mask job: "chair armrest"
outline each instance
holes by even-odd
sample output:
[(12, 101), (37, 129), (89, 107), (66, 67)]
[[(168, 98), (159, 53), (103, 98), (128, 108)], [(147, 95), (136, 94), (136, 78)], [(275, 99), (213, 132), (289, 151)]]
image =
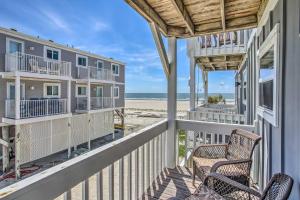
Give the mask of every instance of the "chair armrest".
[(210, 189), (213, 190), (220, 195), (229, 199), (240, 199), (238, 200), (247, 199), (260, 199), (261, 195), (260, 193), (255, 190), (251, 189), (251, 188), (237, 182), (227, 177), (217, 173), (211, 173), (205, 178), (204, 183), (204, 185)]
[(207, 145), (201, 145), (194, 150), (193, 155), (193, 156), (197, 157), (208, 158), (214, 159), (219, 158), (225, 158), (227, 151), (227, 144), (211, 144)]

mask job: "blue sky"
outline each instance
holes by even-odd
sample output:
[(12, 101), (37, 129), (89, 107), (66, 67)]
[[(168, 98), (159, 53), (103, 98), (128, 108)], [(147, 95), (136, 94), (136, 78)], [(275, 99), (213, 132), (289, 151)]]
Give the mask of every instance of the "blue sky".
[[(140, 16), (122, 0), (115, 0), (111, 1), (101, 0), (53, 0), (49, 1), (35, 0), (1, 0), (0, 26), (7, 28), (15, 28), (19, 31), (46, 39), (51, 39), (58, 43), (72, 45), (77, 48), (120, 60), (126, 63), (126, 92), (166, 92), (166, 80), (154, 43), (149, 26), (144, 19)], [(178, 40), (178, 92), (188, 92), (189, 62), (186, 53), (186, 44), (185, 40)], [(209, 76), (209, 92), (234, 92), (234, 72), (212, 72)]]

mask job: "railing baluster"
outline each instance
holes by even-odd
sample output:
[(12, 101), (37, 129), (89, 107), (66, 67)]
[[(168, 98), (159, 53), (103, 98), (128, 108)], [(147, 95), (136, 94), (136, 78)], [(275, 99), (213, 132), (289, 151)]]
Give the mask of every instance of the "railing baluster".
[(155, 156), (154, 147), (154, 140), (153, 138), (150, 142), (151, 146), (151, 183), (153, 182), (155, 177), (154, 172), (155, 161), (154, 154)]
[(65, 192), (63, 196), (63, 199), (66, 200), (71, 200), (72, 199), (71, 190), (69, 190)]
[(156, 146), (155, 151), (156, 149), (156, 159), (155, 157), (156, 163), (156, 170), (155, 179), (159, 174), (159, 136), (157, 136), (155, 140), (156, 141), (156, 145), (154, 146)]
[(128, 168), (127, 175), (128, 173), (127, 182), (127, 194), (128, 198), (126, 199), (131, 200), (132, 198), (132, 156), (130, 152), (128, 155)]
[(140, 174), (141, 180), (141, 193), (144, 193), (145, 189), (145, 183), (144, 185), (145, 179), (145, 158), (144, 160), (145, 154), (144, 156), (145, 152), (144, 145), (142, 145), (141, 148), (141, 176)]
[(124, 158), (122, 157), (119, 161), (119, 200), (123, 200), (124, 198)]
[(114, 200), (114, 163), (110, 165), (109, 168), (109, 200)]
[(86, 180), (82, 182), (82, 200), (89, 200), (89, 179), (86, 179)]
[(146, 169), (147, 173), (146, 180), (147, 184), (147, 188), (150, 187), (151, 183), (150, 176), (150, 145), (149, 141), (146, 145), (147, 149), (146, 147), (147, 151), (147, 162), (146, 167), (147, 165), (147, 171)]
[(135, 151), (135, 196), (137, 200), (139, 197), (139, 149), (138, 147)]
[(96, 188), (97, 192), (97, 200), (100, 200), (104, 199), (103, 194), (103, 174), (102, 170), (98, 173), (97, 174), (96, 178), (97, 190)]

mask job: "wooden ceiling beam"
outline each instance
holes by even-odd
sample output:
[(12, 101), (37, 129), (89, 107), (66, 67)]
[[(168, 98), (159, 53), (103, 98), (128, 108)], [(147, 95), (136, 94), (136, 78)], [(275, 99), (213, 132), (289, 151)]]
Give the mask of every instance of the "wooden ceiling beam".
[(166, 77), (168, 77), (170, 73), (169, 65), (169, 61), (162, 39), (159, 29), (156, 24), (152, 22), (153, 23), (149, 23), (155, 42), (160, 58), (163, 66), (164, 71), (166, 75)]
[(167, 25), (166, 24), (156, 11), (144, 0), (125, 0), (126, 2), (150, 22), (158, 24), (159, 27), (164, 35), (167, 35), (168, 33)]
[(172, 3), (175, 8), (183, 20), (186, 25), (188, 29), (192, 36), (193, 34), (194, 36), (194, 32), (195, 30), (194, 25), (188, 12), (184, 5), (182, 0), (171, 0)]
[(225, 11), (225, 7), (224, 0), (220, 0), (221, 15), (221, 17), (223, 32), (227, 31), (226, 30), (226, 26)]

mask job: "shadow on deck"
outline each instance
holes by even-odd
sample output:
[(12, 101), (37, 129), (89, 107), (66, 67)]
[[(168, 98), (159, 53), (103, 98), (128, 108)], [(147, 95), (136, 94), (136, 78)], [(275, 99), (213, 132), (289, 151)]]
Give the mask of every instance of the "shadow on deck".
[(188, 168), (178, 166), (174, 169), (165, 168), (160, 175), (152, 184), (143, 195), (141, 199), (145, 200), (170, 199), (174, 200), (179, 199), (184, 199), (192, 194), (200, 183), (200, 182), (199, 178), (198, 181), (196, 178), (195, 187), (192, 183), (192, 170)]

